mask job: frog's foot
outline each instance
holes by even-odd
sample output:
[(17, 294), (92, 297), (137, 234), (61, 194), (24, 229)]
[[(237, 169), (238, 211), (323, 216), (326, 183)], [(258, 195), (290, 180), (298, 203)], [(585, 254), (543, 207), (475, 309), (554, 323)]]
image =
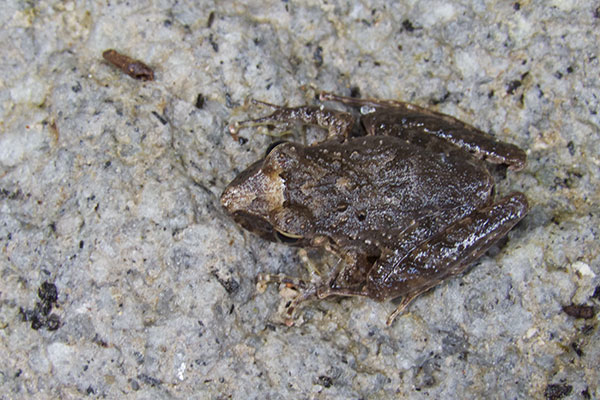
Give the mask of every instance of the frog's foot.
[(229, 126), (229, 130), (231, 134), (236, 134), (240, 129), (248, 127), (264, 125), (282, 125), (287, 126), (294, 123), (299, 123), (305, 125), (317, 126), (327, 130), (329, 139), (336, 138), (341, 141), (348, 137), (354, 123), (354, 119), (351, 114), (339, 111), (316, 106), (284, 107), (253, 99), (253, 104), (260, 104), (276, 109), (273, 113), (267, 116), (258, 118), (241, 121), (234, 123)]
[(300, 278), (292, 277), (282, 274), (266, 274), (260, 273), (257, 278), (257, 289), (260, 293), (264, 293), (268, 284), (273, 283), (284, 285), (289, 288), (298, 290), (306, 290), (308, 284)]
[(290, 326), (294, 324), (295, 317), (294, 314), (301, 304), (308, 300), (315, 295), (316, 291), (314, 285), (307, 289), (299, 291), (294, 297), (290, 300), (285, 301), (284, 306), (282, 311), (287, 317), (285, 321), (286, 325)]
[(284, 316), (283, 323), (288, 326), (294, 325), (295, 318), (294, 314), (300, 304), (314, 296), (316, 292), (314, 285), (309, 285), (304, 281), (298, 278), (288, 276), (281, 274), (259, 274), (257, 281), (257, 290), (262, 293), (266, 290), (266, 286), (270, 283), (276, 283), (280, 285), (280, 294), (282, 301), (279, 307), (279, 313)]

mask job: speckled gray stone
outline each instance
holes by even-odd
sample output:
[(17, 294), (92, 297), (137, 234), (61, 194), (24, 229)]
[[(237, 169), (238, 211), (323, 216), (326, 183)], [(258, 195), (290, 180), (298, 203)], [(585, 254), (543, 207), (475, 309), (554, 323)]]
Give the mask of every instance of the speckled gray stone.
[[(562, 311), (570, 303), (600, 308), (600, 206), (599, 3), (571, 0), (506, 2), (486, 1), (240, 2), (22, 2), (6, 0), (0, 14), (0, 355), (0, 398), (191, 398), (233, 399), (341, 398), (600, 398), (598, 317), (576, 318)], [(247, 104), (248, 97), (289, 105), (313, 103), (316, 90), (414, 102), (455, 116), (528, 151), (528, 168), (499, 182), (498, 193), (521, 190), (530, 198), (531, 212), (502, 242), (465, 273), (420, 297), (388, 329), (384, 319), (395, 307), (356, 297), (306, 303), (294, 328), (278, 323), (279, 292), (273, 285), (260, 295), (255, 288), (256, 273), (267, 272), (301, 276), (305, 271), (295, 249), (265, 242), (240, 229), (222, 212), (218, 198), (223, 188), (239, 171), (261, 156), (273, 138), (256, 130), (244, 130), (237, 141), (226, 130), (230, 122), (266, 113)], [(103, 61), (102, 52), (110, 47), (154, 67), (156, 81), (140, 83)], [(47, 309), (38, 290), (45, 281), (57, 286), (58, 300)], [(61, 321), (57, 330), (47, 321), (53, 313)]]

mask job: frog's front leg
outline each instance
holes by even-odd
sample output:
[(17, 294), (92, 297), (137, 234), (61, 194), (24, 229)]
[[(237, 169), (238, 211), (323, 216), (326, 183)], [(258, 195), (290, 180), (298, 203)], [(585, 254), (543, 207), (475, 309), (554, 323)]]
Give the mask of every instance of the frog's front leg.
[(253, 100), (253, 104), (261, 104), (276, 109), (273, 113), (267, 116), (255, 119), (244, 120), (231, 125), (229, 129), (232, 133), (236, 133), (239, 129), (250, 126), (274, 124), (285, 125), (292, 123), (317, 126), (328, 130), (328, 139), (338, 139), (340, 142), (349, 137), (354, 122), (354, 118), (351, 114), (335, 110), (315, 106), (283, 107), (257, 100)]
[(280, 307), (285, 314), (285, 324), (289, 326), (293, 325), (295, 312), (301, 304), (315, 296), (317, 292), (317, 287), (321, 284), (322, 278), (318, 267), (311, 259), (305, 249), (299, 249), (299, 255), (303, 264), (307, 267), (309, 274), (309, 279), (307, 280), (282, 274), (277, 274), (259, 273), (257, 277), (257, 290), (262, 294), (266, 289), (268, 284), (275, 283), (280, 285), (280, 294), (284, 300)]
[(516, 192), (491, 205), (476, 211), (451, 225), (430, 239), (420, 244), (406, 255), (399, 255), (397, 259), (391, 257), (375, 265), (369, 275), (365, 289), (368, 296), (376, 299), (383, 300), (403, 296), (403, 301), (389, 317), (386, 324), (390, 325), (394, 319), (414, 298), (448, 278), (460, 273), (475, 260), (486, 252), (495, 241), (502, 237), (520, 220), (525, 216), (528, 210), (527, 200), (522, 193)]

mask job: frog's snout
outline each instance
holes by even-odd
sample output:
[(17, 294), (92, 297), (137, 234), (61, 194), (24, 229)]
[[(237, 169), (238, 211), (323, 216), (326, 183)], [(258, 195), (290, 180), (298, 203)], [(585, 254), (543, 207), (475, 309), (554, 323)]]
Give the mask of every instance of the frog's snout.
[(238, 197), (237, 192), (234, 187), (230, 184), (225, 189), (221, 195), (220, 200), (222, 206), (230, 213), (235, 212), (237, 201), (236, 201)]
[(262, 169), (250, 167), (240, 175), (226, 187), (221, 196), (221, 205), (231, 214), (240, 211), (248, 212), (257, 216), (265, 216), (269, 215), (270, 211), (279, 208), (283, 204), (284, 198), (284, 183), (282, 178), (277, 174), (266, 174)]

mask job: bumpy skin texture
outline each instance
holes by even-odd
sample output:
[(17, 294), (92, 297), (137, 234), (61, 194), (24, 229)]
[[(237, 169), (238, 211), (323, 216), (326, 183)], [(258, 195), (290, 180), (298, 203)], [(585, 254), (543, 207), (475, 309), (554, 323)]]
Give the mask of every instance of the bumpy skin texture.
[(264, 159), (255, 163), (239, 175), (224, 191), (221, 200), (224, 207), (240, 225), (266, 239), (303, 247), (322, 247), (339, 256), (343, 262), (323, 279), (310, 285), (301, 296), (301, 300), (315, 295), (320, 298), (332, 295), (359, 295), (382, 301), (402, 296), (403, 300), (388, 322), (417, 296), (447, 278), (459, 273), (504, 235), (527, 213), (528, 205), (524, 194), (516, 192), (496, 201), (493, 197), (494, 181), (483, 161), (505, 165), (514, 170), (522, 169), (526, 161), (525, 152), (513, 145), (494, 141), (491, 137), (456, 119), (406, 103), (355, 99), (323, 94), (322, 98), (360, 107), (364, 113), (357, 124), (351, 114), (315, 107), (279, 108), (270, 116), (248, 121), (254, 124), (298, 122), (320, 126), (329, 130), (329, 140), (310, 146), (293, 143), (282, 143), (273, 148)]

